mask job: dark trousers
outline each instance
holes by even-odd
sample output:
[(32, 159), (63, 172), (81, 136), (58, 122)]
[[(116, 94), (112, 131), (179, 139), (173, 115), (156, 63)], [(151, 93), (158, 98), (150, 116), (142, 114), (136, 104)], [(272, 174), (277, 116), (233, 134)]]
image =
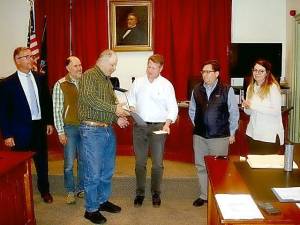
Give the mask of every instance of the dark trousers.
[(32, 122), (32, 133), (31, 140), (29, 146), (22, 146), (22, 147), (17, 145), (12, 149), (15, 151), (32, 151), (35, 153), (33, 157), (34, 162), (37, 174), (37, 183), (38, 189), (41, 194), (42, 195), (48, 193), (49, 193), (48, 169), (48, 161), (47, 142), (46, 127), (42, 124), (43, 123), (39, 120)]
[(271, 154), (278, 154), (280, 149), (280, 143), (278, 135), (276, 138), (276, 142), (274, 143), (264, 142), (252, 139), (251, 137), (247, 136), (249, 149), (249, 153), (248, 154), (262, 155)]
[(141, 126), (135, 125), (133, 131), (133, 143), (136, 163), (135, 161), (136, 185), (136, 195), (145, 196), (145, 187), (146, 181), (148, 153), (150, 149), (152, 165), (151, 172), (151, 190), (152, 196), (154, 193), (161, 194), (161, 185), (164, 167), (163, 162), (164, 146), (166, 138), (166, 135), (162, 134), (154, 134), (153, 131), (161, 130), (164, 123), (158, 123), (145, 126)]

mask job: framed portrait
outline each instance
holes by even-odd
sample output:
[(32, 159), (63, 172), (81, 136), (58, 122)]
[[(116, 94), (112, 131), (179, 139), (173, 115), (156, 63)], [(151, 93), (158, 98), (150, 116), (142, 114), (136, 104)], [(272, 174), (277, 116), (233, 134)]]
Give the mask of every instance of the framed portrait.
[(138, 1), (111, 0), (109, 6), (109, 34), (110, 46), (112, 50), (119, 51), (152, 51), (152, 1)]

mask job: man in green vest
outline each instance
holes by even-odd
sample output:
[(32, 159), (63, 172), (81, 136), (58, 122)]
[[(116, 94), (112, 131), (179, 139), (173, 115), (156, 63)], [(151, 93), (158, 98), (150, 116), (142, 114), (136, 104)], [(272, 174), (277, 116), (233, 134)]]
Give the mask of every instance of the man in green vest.
[[(71, 56), (66, 59), (66, 67), (68, 74), (56, 82), (53, 91), (53, 100), (54, 122), (58, 135), (60, 143), (64, 146), (64, 185), (67, 193), (66, 200), (66, 204), (73, 204), (76, 202), (75, 195), (82, 198), (84, 193), (83, 190), (83, 165), (80, 158), (81, 144), (79, 129), (78, 108), (77, 110), (78, 102), (78, 82), (82, 75), (82, 68), (80, 60), (76, 56)], [(74, 181), (73, 169), (75, 158), (77, 158), (77, 182)]]

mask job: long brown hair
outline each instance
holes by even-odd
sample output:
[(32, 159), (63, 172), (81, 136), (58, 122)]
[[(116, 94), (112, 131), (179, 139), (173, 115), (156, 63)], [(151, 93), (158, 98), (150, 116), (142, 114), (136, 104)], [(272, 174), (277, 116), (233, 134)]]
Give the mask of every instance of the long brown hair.
[[(260, 85), (260, 89), (258, 95), (261, 99), (263, 99), (268, 95), (270, 91), (270, 87), (274, 84), (280, 89), (280, 86), (276, 80), (276, 79), (272, 73), (272, 64), (268, 61), (264, 59), (257, 59), (253, 65), (252, 69), (254, 69), (254, 66), (257, 64), (264, 67), (266, 70), (267, 76), (266, 74), (265, 80), (261, 86)], [(248, 85), (247, 98), (249, 99), (253, 96), (254, 92), (254, 87), (255, 81), (252, 73), (249, 86)]]

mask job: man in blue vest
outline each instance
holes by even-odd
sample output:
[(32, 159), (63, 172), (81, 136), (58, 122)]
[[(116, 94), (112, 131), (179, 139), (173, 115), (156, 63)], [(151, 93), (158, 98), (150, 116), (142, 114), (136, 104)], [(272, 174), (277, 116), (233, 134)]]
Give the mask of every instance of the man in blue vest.
[(202, 75), (203, 81), (196, 86), (193, 91), (189, 108), (189, 116), (194, 125), (193, 138), (193, 144), (195, 159), (195, 163), (199, 179), (200, 191), (199, 197), (193, 203), (194, 206), (199, 207), (207, 202), (207, 173), (204, 161), (204, 156), (208, 155), (225, 156), (228, 154), (228, 146), (235, 142), (235, 132), (238, 127), (239, 113), (238, 106), (233, 89), (229, 86), (222, 84), (219, 78), (220, 72), (220, 64), (215, 60), (210, 60), (203, 64), (201, 73)]

